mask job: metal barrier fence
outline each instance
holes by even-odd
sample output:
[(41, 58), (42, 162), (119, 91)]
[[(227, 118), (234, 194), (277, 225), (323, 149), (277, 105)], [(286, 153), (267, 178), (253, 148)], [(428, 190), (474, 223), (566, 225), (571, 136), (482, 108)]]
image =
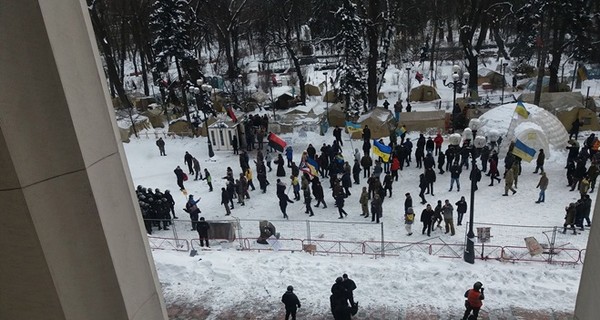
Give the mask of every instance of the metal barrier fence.
[[(211, 220), (210, 222), (230, 223), (234, 228), (236, 245), (230, 242), (231, 239), (212, 239), (219, 241), (221, 246), (234, 247), (241, 250), (307, 252), (314, 254), (368, 255), (376, 257), (399, 256), (408, 252), (420, 252), (443, 258), (462, 259), (465, 246), (465, 240), (453, 243), (447, 243), (440, 237), (434, 237), (419, 241), (389, 241), (385, 240), (384, 223), (377, 224), (361, 222), (329, 221), (269, 220), (276, 228), (281, 237), (266, 245), (255, 242), (260, 235), (259, 224), (261, 220), (231, 218), (227, 220)], [(491, 242), (485, 243), (475, 243), (475, 259), (515, 262), (523, 261), (562, 264), (572, 264), (583, 263), (586, 251), (584, 246), (588, 237), (572, 235), (572, 230), (563, 235), (563, 227), (541, 226), (523, 226), (476, 223), (475, 228), (490, 227)], [(163, 228), (165, 220), (145, 220), (152, 226), (153, 234), (148, 236), (151, 249), (186, 251), (200, 248), (197, 231), (192, 230), (192, 222), (188, 220), (167, 220), (167, 230), (157, 230), (159, 225)], [(543, 249), (543, 253), (532, 256), (524, 241), (524, 237), (535, 237)]]

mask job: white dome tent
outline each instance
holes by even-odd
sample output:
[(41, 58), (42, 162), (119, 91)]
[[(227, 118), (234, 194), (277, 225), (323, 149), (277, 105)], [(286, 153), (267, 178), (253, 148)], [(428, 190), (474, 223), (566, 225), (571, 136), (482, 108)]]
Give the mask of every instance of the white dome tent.
[(546, 158), (548, 158), (549, 154), (549, 143), (547, 138), (542, 128), (538, 125), (532, 122), (525, 122), (518, 125), (515, 129), (514, 136), (515, 140), (517, 139), (521, 141), (526, 145), (536, 150), (536, 158), (540, 149), (544, 149)]
[[(536, 153), (541, 148), (545, 150), (547, 158), (551, 149), (556, 149), (563, 150), (566, 146), (569, 139), (569, 135), (563, 125), (556, 117), (546, 110), (531, 104), (523, 103), (530, 115), (527, 119), (514, 120), (520, 122), (515, 129), (513, 140), (518, 138), (529, 146), (536, 149)], [(516, 103), (511, 103), (496, 107), (480, 116), (481, 127), (479, 132), (483, 135), (488, 136), (491, 134), (499, 135), (504, 138), (508, 135), (508, 131), (512, 120), (518, 117), (514, 111), (517, 105)], [(503, 150), (500, 150), (500, 155), (504, 155), (507, 144), (503, 143)], [(530, 143), (525, 141), (531, 141)]]

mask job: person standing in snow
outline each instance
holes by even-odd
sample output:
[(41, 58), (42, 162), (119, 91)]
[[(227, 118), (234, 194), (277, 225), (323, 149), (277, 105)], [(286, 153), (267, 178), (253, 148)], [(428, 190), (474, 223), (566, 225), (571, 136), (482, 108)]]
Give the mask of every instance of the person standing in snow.
[(483, 305), (482, 300), (484, 300), (484, 288), (482, 287), (482, 283), (478, 281), (474, 284), (472, 289), (467, 290), (463, 296), (468, 299), (465, 302), (465, 307), (466, 309), (464, 314), (462, 320), (477, 320), (480, 309)]
[(362, 212), (361, 216), (368, 217), (369, 217), (369, 203), (370, 195), (367, 189), (367, 187), (363, 187), (359, 202), (361, 205)]
[(204, 217), (200, 217), (199, 221), (197, 224), (197, 231), (199, 235), (200, 246), (204, 248), (204, 242), (206, 243), (206, 247), (209, 248), (209, 244), (208, 237), (209, 237), (208, 233), (210, 229), (210, 223), (206, 222)]
[(194, 171), (195, 171), (195, 178), (194, 180), (196, 181), (200, 179), (202, 179), (201, 168), (199, 161), (194, 157), (192, 159)]
[(453, 220), (453, 210), (455, 210), (447, 198), (444, 205), (442, 208), (443, 216), (444, 216), (445, 228), (445, 234), (449, 233), (450, 232), (452, 237), (453, 236), (455, 235), (455, 230)]
[(549, 179), (547, 178), (546, 173), (542, 171), (540, 179), (536, 187), (540, 189), (538, 200), (534, 203), (540, 203), (545, 201), (545, 190), (546, 190), (549, 183)]
[(405, 228), (407, 232), (407, 235), (410, 236), (413, 234), (412, 231), (412, 225), (414, 221), (415, 215), (412, 207), (410, 207), (406, 210), (405, 217)]
[(342, 285), (346, 288), (347, 292), (348, 299), (351, 305), (355, 304), (353, 297), (353, 292), (357, 287), (355, 283), (352, 279), (351, 280), (345, 272), (342, 277), (343, 278)]
[(177, 181), (177, 185), (179, 186), (181, 191), (185, 190), (183, 183), (185, 179), (185, 174), (181, 168), (179, 167), (181, 166), (177, 166), (174, 172), (176, 176)]
[(208, 170), (205, 167), (204, 172), (204, 178), (202, 178), (202, 180), (206, 180), (209, 187), (209, 192), (211, 192), (213, 191), (212, 180), (211, 176)]
[(161, 138), (160, 138), (156, 141), (156, 145), (158, 146), (160, 154), (160, 156), (166, 156), (165, 149), (165, 143), (163, 139)]
[(421, 218), (422, 219), (420, 219), (423, 224), (422, 234), (425, 234), (425, 231), (427, 231), (427, 236), (430, 236), (431, 234), (432, 219), (434, 214), (434, 212), (430, 204), (427, 204), (426, 208), (422, 211)]
[(455, 204), (457, 207), (457, 226), (461, 226), (463, 217), (467, 210), (467, 203), (463, 195), (462, 197), (461, 195), (461, 199), (457, 202)]
[(200, 197), (198, 200), (194, 200), (193, 195), (189, 195), (188, 201), (186, 204), (186, 209), (189, 214), (190, 214), (190, 218), (192, 222), (192, 227), (191, 231), (196, 231), (197, 227), (198, 217), (201, 212), (197, 205), (197, 204), (200, 200)]
[(296, 320), (296, 316), (297, 308), (301, 308), (301, 304), (298, 298), (295, 293), (293, 293), (294, 288), (291, 285), (287, 287), (287, 290), (283, 295), (281, 300), (283, 304), (284, 302), (286, 313), (285, 320), (289, 320), (290, 314), (292, 320)]
[(184, 163), (187, 164), (189, 170), (189, 174), (192, 175), (194, 174), (193, 165), (193, 156), (187, 151), (186, 150), (184, 157)]

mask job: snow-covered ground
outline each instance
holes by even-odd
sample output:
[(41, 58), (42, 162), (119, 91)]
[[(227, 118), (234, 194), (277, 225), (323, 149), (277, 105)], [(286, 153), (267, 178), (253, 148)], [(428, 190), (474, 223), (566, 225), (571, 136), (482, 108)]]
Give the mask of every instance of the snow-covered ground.
[[(458, 259), (445, 259), (415, 251), (403, 252), (394, 257), (376, 258), (369, 256), (313, 256), (303, 252), (239, 251), (214, 243), (214, 251), (200, 251), (200, 256), (190, 257), (187, 252), (157, 251), (153, 253), (166, 301), (196, 301), (217, 312), (234, 307), (252, 309), (271, 305), (279, 311), (280, 299), (287, 285), (293, 285), (302, 302), (301, 317), (306, 319), (328, 308), (329, 289), (335, 278), (346, 272), (357, 282), (356, 300), (364, 307), (405, 307), (417, 305), (433, 305), (442, 309), (459, 309), (462, 305), (464, 291), (476, 281), (482, 281), (487, 289), (485, 308), (517, 308), (573, 311), (582, 265), (550, 265), (543, 263), (512, 263), (477, 260), (473, 266)], [(207, 167), (213, 178), (214, 192), (209, 193), (205, 181), (187, 181), (185, 185), (188, 192), (202, 198), (199, 205), (206, 220), (266, 219), (274, 223), (284, 238), (306, 238), (306, 219), (303, 202), (288, 205), (289, 221), (282, 221), (274, 191), (275, 169), (267, 175), (271, 185), (266, 195), (254, 190), (244, 207), (236, 206), (230, 217), (224, 217), (225, 211), (220, 204), (220, 189), (225, 186), (225, 168), (232, 167), (235, 175), (240, 173), (238, 157), (227, 151), (217, 151), (213, 162), (207, 162), (207, 144), (204, 138), (166, 138), (166, 157), (159, 157), (153, 134), (148, 138), (133, 139), (124, 146), (135, 185), (170, 190), (175, 195), (177, 215), (183, 219), (188, 215), (182, 211), (186, 198), (178, 189), (173, 171), (178, 164), (185, 170), (183, 156), (186, 150), (199, 159), (203, 169)], [(553, 149), (544, 165), (550, 181), (545, 203), (535, 204), (538, 194), (539, 175), (532, 173), (536, 162), (524, 163), (516, 195), (503, 197), (504, 181), (489, 187), (489, 178), (484, 176), (476, 193), (475, 218), (477, 226), (491, 226), (492, 239), (489, 245), (506, 246), (524, 246), (523, 237), (533, 236), (542, 243), (547, 243), (546, 232), (563, 223), (565, 206), (579, 198), (579, 193), (567, 191), (565, 169), (566, 151)], [(423, 208), (418, 199), (418, 176), (421, 171), (413, 165), (400, 172), (400, 180), (394, 184), (393, 197), (386, 199), (383, 205), (383, 221), (385, 241), (423, 241), (429, 238), (420, 233), (420, 214)], [(328, 209), (315, 208), (314, 224), (312, 235), (324, 239), (356, 241), (377, 240), (381, 238), (381, 228), (360, 216), (359, 196), (364, 179), (360, 186), (354, 185), (344, 207), (350, 215), (340, 223), (326, 180), (323, 184)], [(430, 204), (449, 199), (453, 204), (463, 196), (469, 201), (470, 187), (467, 170), (462, 172), (460, 192), (449, 192), (450, 174), (438, 175), (435, 185), (435, 196), (426, 196)], [(298, 164), (301, 152), (311, 143), (317, 148), (334, 140), (330, 132), (324, 136), (308, 131), (305, 136), (296, 132), (281, 136), (294, 147), (295, 160)], [(406, 84), (393, 79), (407, 79), (400, 71), (389, 70), (383, 90), (392, 106)], [(408, 237), (404, 229), (403, 204), (406, 191), (413, 195), (417, 216), (413, 235)], [(578, 236), (557, 234), (556, 245), (583, 250), (586, 246), (588, 230)], [(466, 222), (451, 236), (435, 230), (431, 236), (451, 244), (463, 244)], [(355, 147), (362, 151), (360, 141), (351, 141), (346, 134), (342, 153), (346, 159), (351, 159)], [(317, 114), (325, 111), (325, 103), (315, 97), (306, 102)], [(198, 237), (187, 226), (178, 228), (178, 237), (189, 239)], [(439, 85), (438, 90), (445, 104), (452, 99), (452, 90)], [(258, 231), (257, 222), (248, 223), (246, 236), (251, 237)], [(415, 104), (414, 110), (430, 110), (436, 107), (432, 104)], [(324, 79), (320, 72), (313, 72), (312, 82), (317, 84)], [(155, 236), (174, 237), (171, 231), (154, 231)], [(410, 132), (409, 137), (415, 141), (419, 133)], [(274, 93), (289, 90), (275, 87)], [(501, 226), (496, 224), (517, 225), (526, 227)], [(596, 194), (592, 192), (591, 196), (595, 206)], [(256, 158), (253, 151), (249, 158)], [(502, 173), (502, 157), (499, 166)]]

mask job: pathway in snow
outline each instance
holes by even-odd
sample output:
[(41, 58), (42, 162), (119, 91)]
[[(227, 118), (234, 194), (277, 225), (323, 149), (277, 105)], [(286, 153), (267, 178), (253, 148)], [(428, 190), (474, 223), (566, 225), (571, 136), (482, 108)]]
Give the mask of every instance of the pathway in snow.
[[(224, 320), (245, 319), (278, 320), (282, 319), (285, 312), (282, 306), (275, 307), (260, 301), (253, 301), (253, 310), (234, 308), (217, 312), (212, 312), (193, 302), (177, 301), (167, 306), (169, 319), (176, 320), (186, 320), (207, 319)], [(386, 320), (454, 320), (462, 319), (462, 310), (442, 310), (429, 306), (417, 306), (402, 310), (390, 308), (376, 309), (361, 309), (353, 319)], [(521, 308), (499, 309), (488, 310), (483, 308), (478, 319), (483, 320), (571, 320), (573, 315), (567, 312), (530, 310)], [(301, 307), (297, 315), (298, 319), (329, 320), (333, 318), (327, 309), (320, 313), (314, 313), (306, 314)]]

